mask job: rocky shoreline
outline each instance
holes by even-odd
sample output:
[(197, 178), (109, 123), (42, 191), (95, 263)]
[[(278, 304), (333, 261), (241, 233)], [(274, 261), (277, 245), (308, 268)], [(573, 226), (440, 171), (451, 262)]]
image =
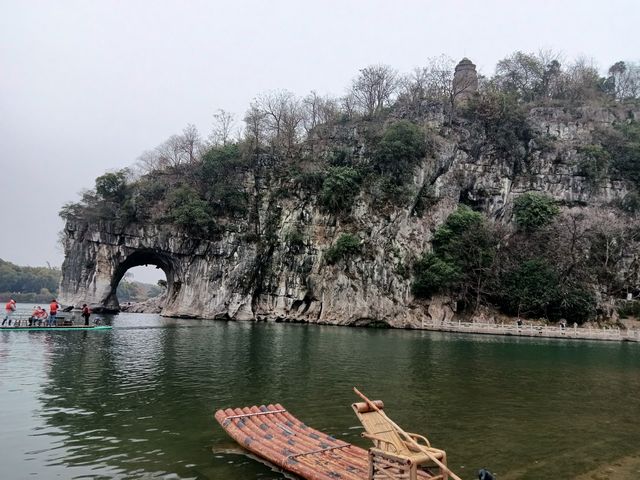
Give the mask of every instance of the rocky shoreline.
[(120, 311), (124, 312), (133, 313), (148, 313), (161, 314), (164, 306), (166, 302), (166, 294), (162, 294), (156, 297), (153, 297), (143, 302), (128, 302), (120, 306)]
[[(609, 321), (603, 325), (595, 323), (589, 323), (582, 326), (562, 326), (562, 324), (548, 324), (542, 320), (522, 320), (518, 324), (518, 319), (487, 311), (484, 311), (470, 319), (471, 321), (460, 319), (454, 314), (443, 314), (436, 320), (432, 319), (417, 325), (403, 328), (454, 333), (560, 339), (640, 342), (640, 321), (628, 319), (613, 323)], [(129, 302), (121, 306), (121, 311), (129, 313), (139, 313), (162, 314), (163, 306), (166, 301), (166, 294), (141, 302), (133, 303)], [(379, 322), (357, 323), (342, 326), (398, 328), (393, 325)], [(284, 318), (264, 318), (260, 320), (290, 323), (308, 323), (294, 319)], [(436, 312), (431, 312), (437, 318)]]

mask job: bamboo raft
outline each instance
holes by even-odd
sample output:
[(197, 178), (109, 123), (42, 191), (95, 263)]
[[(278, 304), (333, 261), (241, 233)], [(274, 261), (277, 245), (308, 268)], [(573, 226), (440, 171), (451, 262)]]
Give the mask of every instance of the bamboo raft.
[(99, 325), (89, 326), (81, 325), (73, 326), (10, 326), (0, 327), (0, 332), (5, 331), (75, 331), (98, 330), (109, 330), (113, 328), (109, 325)]
[[(366, 401), (362, 403), (355, 403), (351, 406), (365, 428), (363, 437), (373, 440), (374, 446), (367, 450), (337, 439), (332, 436), (309, 427), (295, 417), (279, 404), (273, 404), (240, 408), (220, 409), (215, 414), (215, 419), (231, 437), (248, 451), (280, 469), (308, 480), (400, 480), (461, 480), (446, 465), (446, 456), (444, 451), (432, 448), (424, 437), (404, 432), (384, 414), (382, 402), (369, 400), (357, 391)], [(418, 445), (416, 437), (424, 439), (426, 444)]]

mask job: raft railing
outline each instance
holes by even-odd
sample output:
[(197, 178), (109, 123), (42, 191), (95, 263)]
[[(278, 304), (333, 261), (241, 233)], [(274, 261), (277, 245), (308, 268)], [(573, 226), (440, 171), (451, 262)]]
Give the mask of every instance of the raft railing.
[(460, 333), (469, 333), (534, 337), (559, 338), (618, 341), (631, 341), (640, 342), (640, 329), (621, 329), (617, 327), (602, 327), (598, 328), (590, 326), (585, 327), (571, 326), (564, 327), (534, 324), (525, 324), (521, 325), (500, 323), (489, 323), (454, 321), (423, 320), (420, 329)]
[[(31, 317), (31, 315), (24, 314), (16, 315), (14, 314), (11, 318), (12, 323), (11, 323), (10, 327), (6, 322), (4, 326), (0, 326), (0, 328), (13, 327), (18, 327), (39, 326), (43, 327), (48, 326), (48, 318), (39, 321), (35, 320), (36, 325), (29, 325), (29, 320)], [(74, 325), (74, 320), (77, 320), (77, 317), (73, 316), (71, 318), (61, 315), (57, 315), (56, 318), (55, 326), (67, 326)]]

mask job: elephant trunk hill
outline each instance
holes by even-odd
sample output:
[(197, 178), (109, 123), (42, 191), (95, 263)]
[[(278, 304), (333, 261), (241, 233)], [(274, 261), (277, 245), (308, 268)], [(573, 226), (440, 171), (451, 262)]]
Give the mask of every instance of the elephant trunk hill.
[(166, 273), (167, 291), (163, 315), (244, 320), (279, 320), (329, 324), (416, 327), (424, 320), (496, 310), (511, 315), (583, 320), (617, 317), (628, 295), (636, 295), (638, 284), (635, 211), (640, 205), (636, 177), (620, 161), (638, 134), (639, 107), (619, 102), (516, 102), (504, 96), (473, 93), (457, 103), (397, 101), (389, 107), (360, 115), (341, 114), (310, 128), (303, 139), (288, 134), (285, 120), (267, 141), (252, 131), (249, 117), (245, 139), (203, 147), (184, 161), (166, 164), (133, 179), (124, 172), (105, 174), (80, 203), (65, 206), (64, 253), (60, 298), (66, 304), (90, 303), (95, 309), (118, 311), (117, 285), (129, 267), (154, 264)]

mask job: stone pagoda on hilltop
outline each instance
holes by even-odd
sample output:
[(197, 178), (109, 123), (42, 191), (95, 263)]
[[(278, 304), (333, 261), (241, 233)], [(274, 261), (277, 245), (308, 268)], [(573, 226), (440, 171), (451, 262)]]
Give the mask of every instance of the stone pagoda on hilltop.
[(478, 77), (476, 69), (476, 65), (472, 63), (469, 59), (465, 57), (459, 62), (455, 68), (453, 83), (454, 93), (456, 101), (465, 101), (478, 91)]

